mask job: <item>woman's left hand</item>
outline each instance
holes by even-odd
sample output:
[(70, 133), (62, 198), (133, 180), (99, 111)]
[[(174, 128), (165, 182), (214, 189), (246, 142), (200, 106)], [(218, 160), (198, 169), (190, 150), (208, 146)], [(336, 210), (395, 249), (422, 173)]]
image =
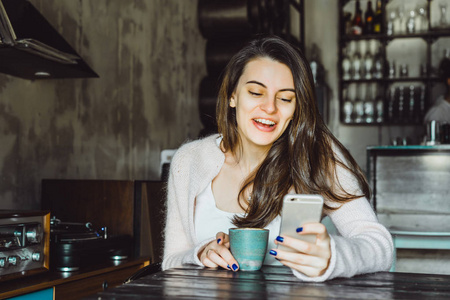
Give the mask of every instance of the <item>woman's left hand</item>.
[(324, 225), (320, 223), (308, 223), (303, 226), (301, 231), (297, 233), (300, 235), (313, 234), (316, 236), (316, 242), (312, 243), (285, 236), (276, 237), (275, 244), (281, 244), (295, 250), (295, 252), (291, 252), (278, 249), (271, 250), (270, 253), (283, 264), (304, 274), (310, 277), (317, 277), (324, 274), (328, 267), (331, 256), (330, 237)]

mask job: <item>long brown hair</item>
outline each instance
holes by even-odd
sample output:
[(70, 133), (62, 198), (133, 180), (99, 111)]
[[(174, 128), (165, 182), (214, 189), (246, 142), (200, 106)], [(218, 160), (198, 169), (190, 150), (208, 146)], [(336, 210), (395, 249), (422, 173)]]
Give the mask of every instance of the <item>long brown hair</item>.
[[(230, 151), (235, 154), (241, 145), (236, 121), (235, 108), (229, 107), (229, 101), (248, 62), (257, 58), (266, 57), (286, 65), (292, 72), (296, 94), (295, 111), (292, 121), (280, 138), (274, 142), (266, 157), (260, 165), (246, 180), (239, 193), (239, 203), (243, 209), (243, 202), (247, 205), (245, 217), (234, 217), (233, 224), (239, 227), (264, 227), (281, 213), (283, 196), (293, 187), (297, 193), (314, 194), (321, 194), (326, 199), (339, 203), (343, 203), (364, 196), (370, 199), (370, 189), (363, 173), (348, 151), (333, 135), (329, 130), (320, 115), (316, 104), (312, 73), (307, 60), (299, 49), (278, 37), (274, 36), (267, 36), (258, 38), (250, 42), (231, 59), (225, 70), (218, 98), (216, 110), (218, 129), (223, 138), (222, 142), (225, 152)], [(336, 168), (337, 164), (353, 174), (363, 194), (357, 195), (344, 190), (336, 177)], [(252, 185), (251, 200), (244, 199), (244, 191)], [(339, 207), (325, 204), (325, 210), (333, 210)], [(338, 157), (332, 147), (342, 154), (344, 162)]]

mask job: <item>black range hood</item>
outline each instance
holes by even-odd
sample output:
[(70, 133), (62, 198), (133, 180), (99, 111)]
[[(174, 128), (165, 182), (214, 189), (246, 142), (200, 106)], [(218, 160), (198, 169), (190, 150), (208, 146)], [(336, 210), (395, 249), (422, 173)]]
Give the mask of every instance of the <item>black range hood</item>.
[(26, 0), (0, 0), (0, 72), (27, 79), (83, 78), (92, 77), (99, 77), (82, 59), (76, 52), (52, 26), (39, 12), (31, 3)]

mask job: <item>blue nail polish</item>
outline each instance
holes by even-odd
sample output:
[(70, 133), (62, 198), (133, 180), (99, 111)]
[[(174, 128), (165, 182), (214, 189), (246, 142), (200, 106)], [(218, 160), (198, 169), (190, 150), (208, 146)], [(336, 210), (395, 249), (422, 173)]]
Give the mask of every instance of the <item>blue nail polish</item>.
[(269, 254), (275, 256), (277, 255), (277, 252), (274, 250), (270, 250)]
[(226, 268), (231, 269), (229, 265), (226, 266), (228, 267)]
[(296, 229), (297, 234), (298, 233), (303, 231), (303, 227), (300, 227)]
[(280, 236), (277, 236), (276, 240), (280, 242), (283, 242), (284, 240), (284, 238)]
[(219, 244), (221, 240), (220, 237), (217, 241), (218, 245)]
[(235, 264), (234, 265), (233, 263), (232, 268), (235, 272), (238, 268), (239, 267)]

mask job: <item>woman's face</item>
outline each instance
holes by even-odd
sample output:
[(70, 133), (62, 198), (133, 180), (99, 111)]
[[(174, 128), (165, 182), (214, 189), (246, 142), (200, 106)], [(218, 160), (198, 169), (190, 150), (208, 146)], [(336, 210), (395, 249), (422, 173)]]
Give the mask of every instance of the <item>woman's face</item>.
[(295, 93), (293, 77), (289, 68), (283, 64), (267, 58), (258, 58), (249, 62), (246, 66), (243, 73), (238, 82), (237, 87), (230, 100), (230, 106), (235, 107), (238, 130), (244, 146), (249, 145), (267, 148), (271, 146), (283, 133), (286, 129), (294, 115), (295, 109)]

